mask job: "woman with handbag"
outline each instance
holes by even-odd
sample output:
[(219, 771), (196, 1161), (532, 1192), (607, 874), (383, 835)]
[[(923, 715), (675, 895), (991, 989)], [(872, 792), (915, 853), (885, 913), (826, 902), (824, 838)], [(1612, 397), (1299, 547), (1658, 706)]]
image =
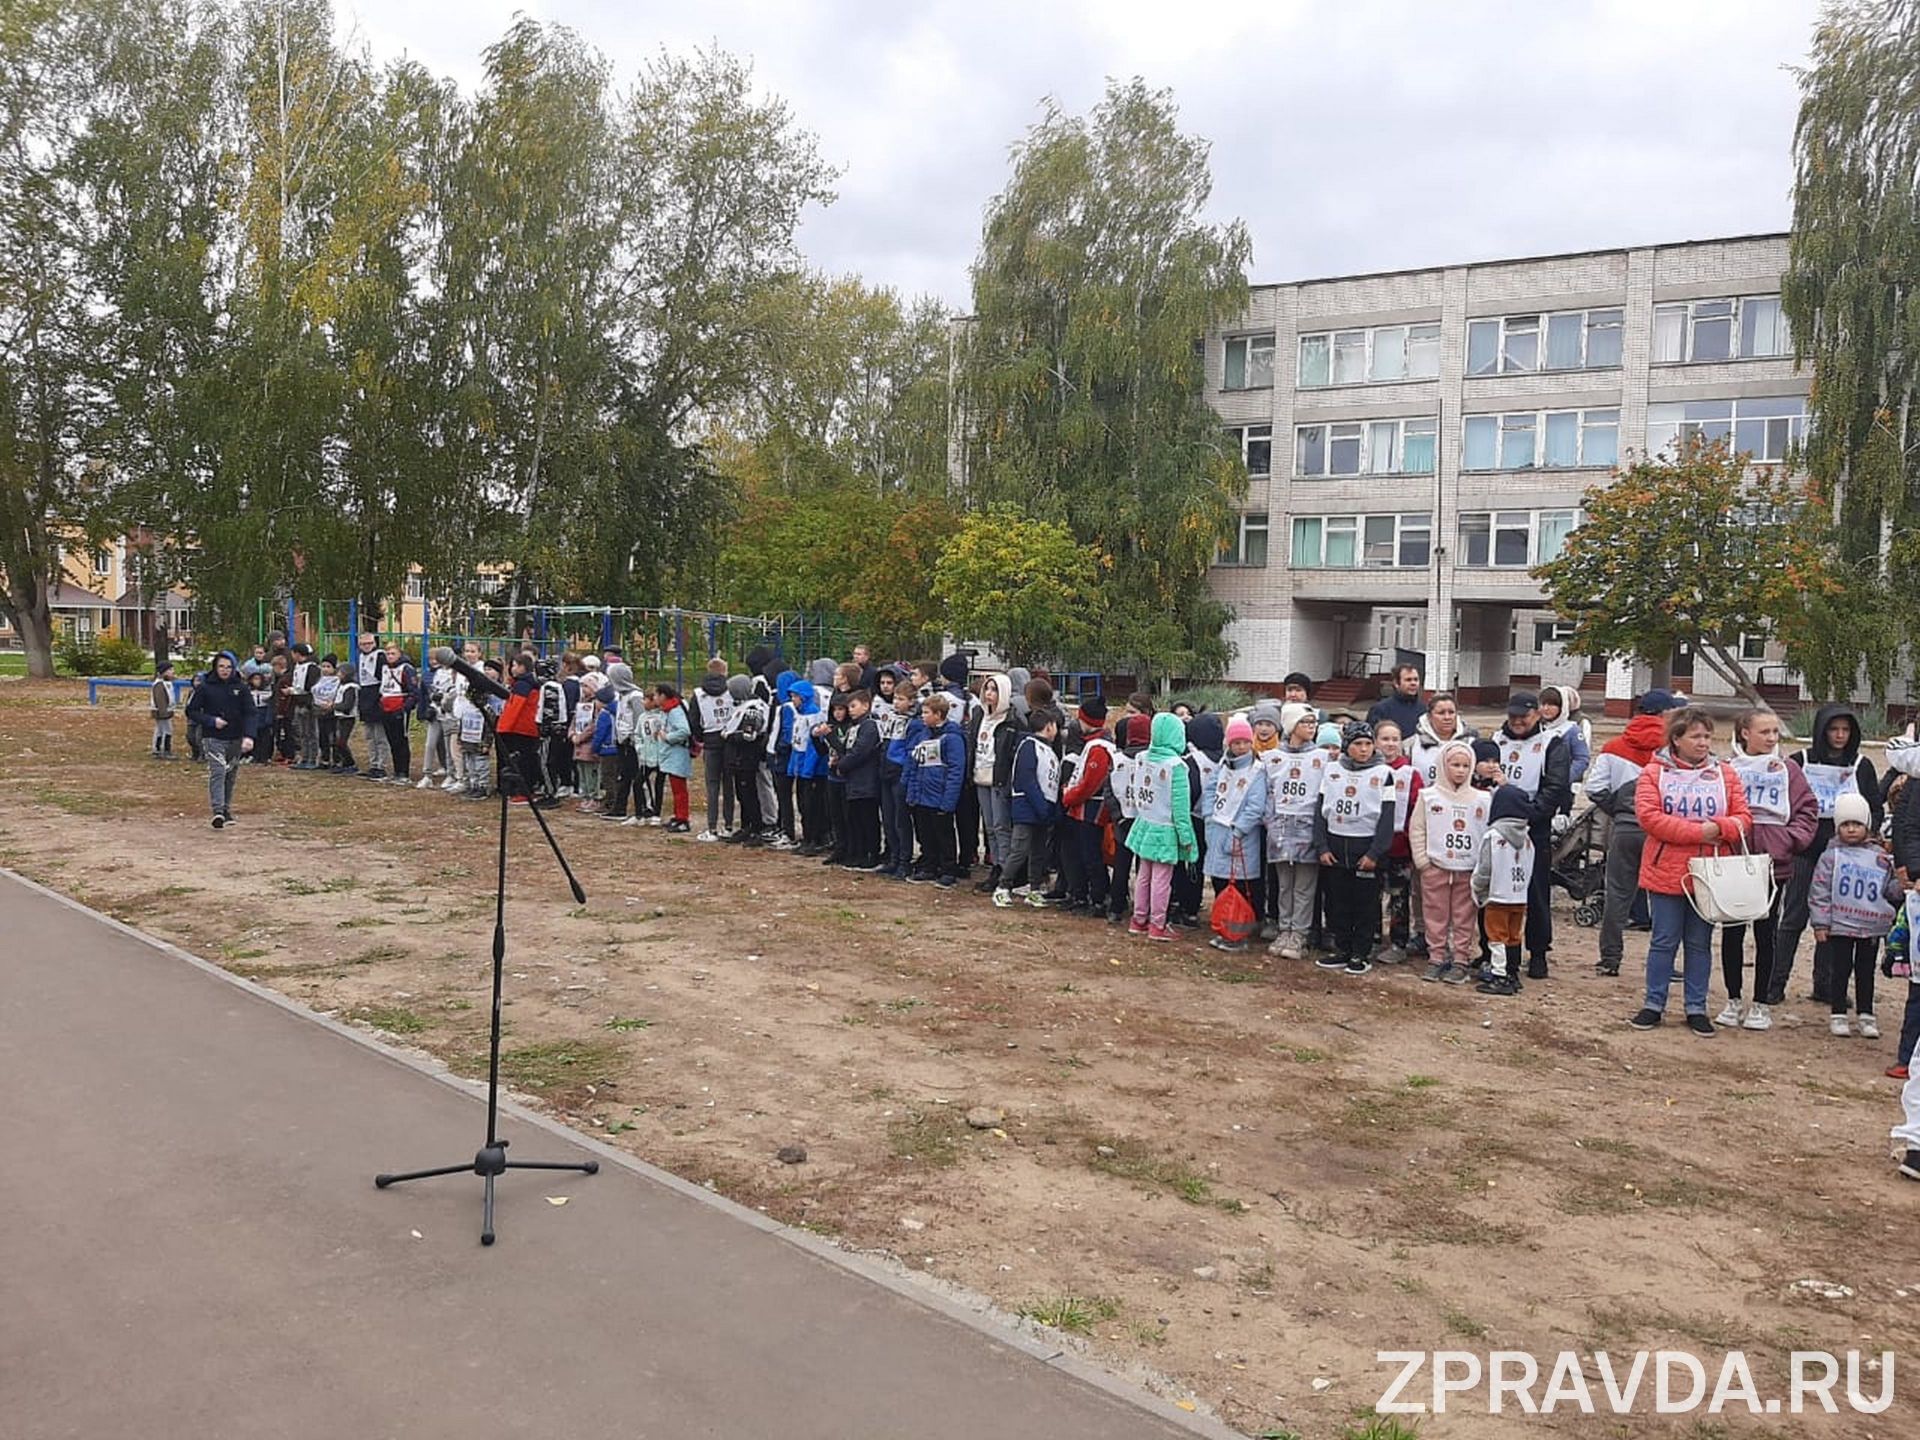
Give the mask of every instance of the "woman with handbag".
[(1710, 754), (1716, 722), (1704, 709), (1690, 705), (1672, 713), (1666, 726), (1667, 745), (1646, 765), (1636, 789), (1635, 812), (1645, 839), (1639, 884), (1649, 897), (1654, 927), (1648, 954), (1644, 1005), (1629, 1021), (1634, 1029), (1649, 1030), (1660, 1024), (1669, 995), (1675, 958), (1684, 950), (1684, 1004), (1688, 1029), (1705, 1039), (1716, 1033), (1706, 1011), (1712, 966), (1712, 923), (1697, 910), (1691, 896), (1695, 878), (1691, 862), (1745, 849), (1753, 818), (1736, 771)]
[[(1773, 957), (1782, 898), (1791, 881), (1795, 858), (1811, 844), (1819, 824), (1819, 803), (1802, 767), (1789, 763), (1778, 747), (1783, 723), (1771, 709), (1759, 708), (1744, 712), (1735, 722), (1735, 741), (1729, 762), (1739, 777), (1753, 818), (1752, 845), (1772, 859), (1774, 892), (1767, 914), (1751, 924), (1725, 924), (1720, 935), (1722, 968), (1728, 999), (1715, 1025), (1763, 1031), (1772, 1027), (1768, 998), (1772, 991)], [(1744, 948), (1749, 931), (1754, 937), (1754, 996), (1750, 1005), (1743, 997)]]
[(1233, 953), (1244, 951), (1258, 928), (1256, 889), (1262, 878), (1265, 852), (1261, 832), (1266, 818), (1268, 771), (1255, 757), (1253, 729), (1244, 717), (1236, 716), (1225, 727), (1226, 753), (1203, 791), (1205, 836), (1204, 873), (1212, 879), (1215, 898), (1212, 920), (1215, 933), (1209, 944), (1214, 948)]

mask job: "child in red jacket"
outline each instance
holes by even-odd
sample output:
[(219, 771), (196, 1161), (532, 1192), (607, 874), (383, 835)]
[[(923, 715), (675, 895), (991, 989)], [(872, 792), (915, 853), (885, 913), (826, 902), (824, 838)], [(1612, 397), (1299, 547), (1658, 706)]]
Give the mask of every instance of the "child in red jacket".
[(1060, 847), (1067, 897), (1062, 908), (1072, 911), (1087, 910), (1097, 915), (1106, 909), (1110, 876), (1103, 852), (1102, 800), (1112, 769), (1115, 747), (1107, 729), (1108, 708), (1103, 698), (1096, 696), (1083, 701), (1077, 713), (1082, 736), (1079, 752), (1069, 756), (1070, 771), (1061, 796), (1064, 826)]

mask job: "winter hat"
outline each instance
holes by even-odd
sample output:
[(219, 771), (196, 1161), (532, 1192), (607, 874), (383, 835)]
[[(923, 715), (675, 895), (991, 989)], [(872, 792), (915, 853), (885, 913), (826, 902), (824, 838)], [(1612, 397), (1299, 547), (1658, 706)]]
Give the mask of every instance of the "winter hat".
[[(1192, 717), (1186, 724), (1186, 731), (1189, 747), (1206, 755), (1216, 762), (1222, 757), (1229, 733), (1221, 715), (1203, 712)], [(1247, 733), (1251, 735), (1251, 726), (1246, 726)]]
[(1253, 741), (1253, 730), (1247, 719), (1236, 715), (1227, 724), (1225, 730), (1225, 742), (1230, 745), (1237, 740), (1244, 740), (1249, 742)]
[(615, 662), (607, 667), (605, 680), (616, 694), (622, 694), (635, 688), (633, 674), (630, 666), (621, 662)]
[(579, 685), (582, 700), (591, 699), (601, 690), (608, 687), (607, 677), (597, 672), (593, 672), (582, 676)]
[(1303, 721), (1313, 717), (1315, 712), (1310, 706), (1296, 702), (1283, 705), (1280, 709), (1280, 730), (1283, 737), (1290, 738), (1295, 730)]
[(736, 702), (744, 702), (750, 698), (752, 693), (751, 678), (744, 674), (735, 674), (728, 679), (727, 688), (730, 697)]
[(1476, 764), (1485, 761), (1499, 762), (1501, 754), (1499, 744), (1489, 739), (1479, 739), (1472, 742), (1471, 748)]
[[(310, 657), (313, 653), (312, 648), (303, 641), (292, 646), (292, 653), (297, 656)], [(439, 652), (436, 650), (436, 659), (444, 664), (444, 660), (440, 660)], [(452, 652), (446, 651), (446, 656), (450, 658)]]
[(1295, 671), (1285, 676), (1283, 680), (1283, 686), (1290, 687), (1296, 686), (1300, 688), (1311, 697), (1313, 687), (1313, 683), (1308, 675), (1303, 672)]
[(1363, 720), (1350, 722), (1341, 730), (1341, 746), (1343, 750), (1360, 740), (1372, 741), (1375, 737), (1374, 726)]
[(706, 674), (713, 676), (726, 676), (728, 672), (727, 662), (722, 656), (712, 656), (706, 664)]
[(1135, 714), (1127, 717), (1124, 723), (1124, 735), (1123, 744), (1129, 746), (1146, 746), (1151, 739), (1152, 716), (1141, 714)]
[(1503, 783), (1493, 791), (1489, 812), (1489, 821), (1511, 819), (1530, 820), (1531, 801), (1527, 794), (1516, 786)]
[(1640, 698), (1637, 709), (1640, 714), (1659, 715), (1683, 706), (1686, 702), (1673, 691), (1662, 688), (1653, 688), (1645, 692)]
[(1084, 719), (1104, 723), (1108, 714), (1108, 705), (1102, 697), (1094, 696), (1082, 701), (1079, 707), (1079, 714)]
[(1315, 742), (1317, 746), (1325, 748), (1342, 748), (1342, 739), (1340, 727), (1330, 722), (1322, 722), (1316, 733)]
[(1283, 710), (1269, 702), (1262, 702), (1253, 706), (1246, 716), (1249, 727), (1263, 721), (1284, 733), (1283, 720)]
[(587, 654), (582, 657), (580, 662), (585, 670), (596, 671), (600, 669), (602, 663), (598, 655)]
[(1871, 829), (1871, 809), (1865, 797), (1856, 793), (1840, 795), (1835, 801), (1833, 818), (1836, 828), (1841, 824), (1851, 822), (1860, 824)]
[(940, 661), (938, 669), (941, 677), (953, 685), (964, 685), (969, 677), (970, 661), (966, 655), (956, 652)]

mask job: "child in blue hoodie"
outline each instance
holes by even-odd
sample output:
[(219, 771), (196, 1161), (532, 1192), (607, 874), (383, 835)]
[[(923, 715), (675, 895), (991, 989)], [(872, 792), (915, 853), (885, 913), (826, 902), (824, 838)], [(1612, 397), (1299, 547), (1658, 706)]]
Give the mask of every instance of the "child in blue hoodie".
[(795, 781), (790, 769), (794, 744), (794, 704), (796, 687), (808, 684), (799, 673), (789, 668), (776, 676), (774, 732), (772, 737), (771, 764), (776, 804), (776, 828), (780, 838), (773, 842), (773, 849), (792, 849), (797, 838), (795, 795)]
[(789, 704), (791, 715), (788, 726), (790, 749), (787, 771), (794, 784), (795, 804), (799, 814), (802, 840), (794, 852), (806, 857), (826, 852), (827, 821), (824, 773), (826, 768), (825, 755), (812, 736), (812, 730), (822, 719), (818, 689), (811, 682), (797, 679), (790, 687)]
[(902, 781), (922, 851), (922, 869), (910, 873), (909, 878), (918, 882), (932, 881), (949, 890), (957, 883), (956, 834), (953, 818), (965, 778), (965, 745), (957, 726), (948, 723), (952, 704), (944, 693), (929, 694), (921, 704), (921, 714), (908, 731), (909, 747)]
[(997, 908), (1012, 906), (1014, 886), (1026, 886), (1026, 902), (1035, 909), (1047, 906), (1042, 887), (1032, 883), (1036, 858), (1044, 865), (1050, 835), (1058, 814), (1060, 760), (1053, 745), (1060, 728), (1060, 715), (1050, 708), (1030, 711), (1028, 733), (1021, 738), (1015, 750), (1010, 787), (1012, 836), (1008, 854), (992, 898)]

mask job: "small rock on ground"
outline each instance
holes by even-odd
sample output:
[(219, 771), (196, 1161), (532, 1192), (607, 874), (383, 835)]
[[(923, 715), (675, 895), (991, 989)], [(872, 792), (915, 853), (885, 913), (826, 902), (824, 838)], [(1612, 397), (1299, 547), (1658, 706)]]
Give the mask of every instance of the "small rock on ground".
[(776, 1157), (780, 1162), (791, 1165), (798, 1165), (806, 1162), (808, 1158), (808, 1153), (804, 1145), (792, 1144), (781, 1147), (776, 1153)]
[(964, 1117), (968, 1127), (979, 1130), (991, 1129), (1001, 1124), (1004, 1117), (1002, 1111), (991, 1107), (981, 1106), (970, 1109)]

